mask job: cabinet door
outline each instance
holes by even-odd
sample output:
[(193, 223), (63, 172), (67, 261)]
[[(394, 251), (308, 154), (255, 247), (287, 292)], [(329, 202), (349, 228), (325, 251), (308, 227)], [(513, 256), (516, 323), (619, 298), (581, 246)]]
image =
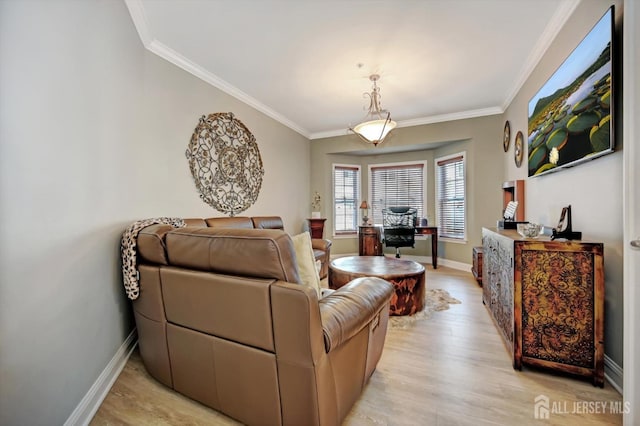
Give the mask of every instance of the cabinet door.
[(522, 355), (526, 361), (539, 360), (551, 367), (548, 363), (557, 364), (555, 368), (568, 371), (575, 373), (576, 367), (589, 371), (593, 371), (594, 383), (601, 384), (602, 378), (600, 352), (602, 352), (601, 313), (603, 309), (603, 303), (598, 294), (597, 288), (603, 285), (596, 266), (602, 259), (600, 245), (561, 243), (546, 243), (542, 244), (525, 244), (517, 249), (516, 257), (521, 268), (520, 290), (522, 295), (521, 337), (522, 341)]
[(364, 256), (369, 256), (382, 255), (382, 249), (380, 241), (380, 231), (379, 227), (361, 226), (359, 230), (359, 255)]
[(512, 350), (514, 346), (514, 277), (513, 261), (514, 255), (514, 245), (513, 240), (489, 231), (483, 233), (483, 300), (491, 313), (508, 346)]

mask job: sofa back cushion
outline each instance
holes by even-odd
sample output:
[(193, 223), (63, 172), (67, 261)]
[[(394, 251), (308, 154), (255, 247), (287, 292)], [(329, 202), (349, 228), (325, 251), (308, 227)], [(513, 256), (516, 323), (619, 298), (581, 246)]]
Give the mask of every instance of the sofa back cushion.
[(187, 226), (202, 227), (206, 227), (208, 226), (205, 220), (206, 219), (198, 218), (187, 218), (183, 219), (186, 225)]
[(301, 283), (296, 264), (296, 260), (292, 241), (288, 234), (279, 230), (238, 229), (234, 228), (208, 228), (186, 227), (172, 230), (166, 234), (165, 241), (168, 261), (170, 265), (186, 268), (232, 275), (280, 280), (292, 283)]
[(138, 261), (164, 265), (168, 264), (166, 253), (166, 249), (164, 241), (166, 233), (174, 229), (171, 225), (165, 224), (154, 224), (144, 228), (138, 233), (136, 241), (139, 257)]
[(250, 217), (216, 217), (205, 219), (207, 226), (214, 228), (239, 228), (250, 229), (254, 228), (252, 220)]
[(284, 230), (284, 225), (281, 217), (277, 216), (258, 216), (256, 217), (252, 217), (253, 227), (257, 229), (277, 229)]

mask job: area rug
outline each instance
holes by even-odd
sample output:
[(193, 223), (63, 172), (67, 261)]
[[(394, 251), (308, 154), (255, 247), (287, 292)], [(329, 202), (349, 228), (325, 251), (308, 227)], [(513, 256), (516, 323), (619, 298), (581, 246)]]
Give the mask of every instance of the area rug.
[(440, 289), (425, 290), (425, 301), (423, 310), (413, 315), (407, 316), (393, 316), (389, 317), (389, 322), (388, 327), (394, 329), (405, 329), (411, 327), (418, 321), (431, 318), (432, 314), (437, 311), (448, 310), (450, 304), (461, 304), (461, 301), (451, 296), (446, 290)]

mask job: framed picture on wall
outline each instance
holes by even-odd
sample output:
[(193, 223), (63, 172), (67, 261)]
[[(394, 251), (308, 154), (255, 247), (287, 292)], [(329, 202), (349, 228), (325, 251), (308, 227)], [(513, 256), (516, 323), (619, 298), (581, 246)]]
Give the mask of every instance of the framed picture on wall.
[(568, 57), (529, 102), (528, 109), (528, 176), (537, 176), (575, 165), (612, 152), (614, 147), (613, 129), (615, 84), (613, 71), (615, 46), (614, 8), (612, 5)]

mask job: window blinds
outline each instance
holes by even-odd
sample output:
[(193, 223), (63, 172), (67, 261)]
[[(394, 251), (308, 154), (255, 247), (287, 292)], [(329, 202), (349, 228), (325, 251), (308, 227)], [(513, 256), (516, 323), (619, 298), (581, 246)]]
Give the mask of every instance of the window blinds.
[(334, 168), (334, 228), (336, 233), (352, 233), (357, 231), (357, 226), (358, 208), (357, 202), (360, 191), (359, 186), (359, 168), (354, 166), (336, 166)]
[(383, 223), (382, 210), (389, 207), (404, 206), (416, 208), (418, 217), (424, 217), (423, 213), (424, 209), (424, 165), (420, 163), (407, 165), (372, 166), (370, 176), (371, 196), (372, 194), (371, 205), (372, 213), (369, 215), (373, 218), (374, 224), (380, 225)]
[(436, 162), (437, 168), (437, 186), (438, 232), (440, 236), (450, 238), (461, 239), (465, 239), (465, 187), (464, 164), (464, 156), (461, 155)]

